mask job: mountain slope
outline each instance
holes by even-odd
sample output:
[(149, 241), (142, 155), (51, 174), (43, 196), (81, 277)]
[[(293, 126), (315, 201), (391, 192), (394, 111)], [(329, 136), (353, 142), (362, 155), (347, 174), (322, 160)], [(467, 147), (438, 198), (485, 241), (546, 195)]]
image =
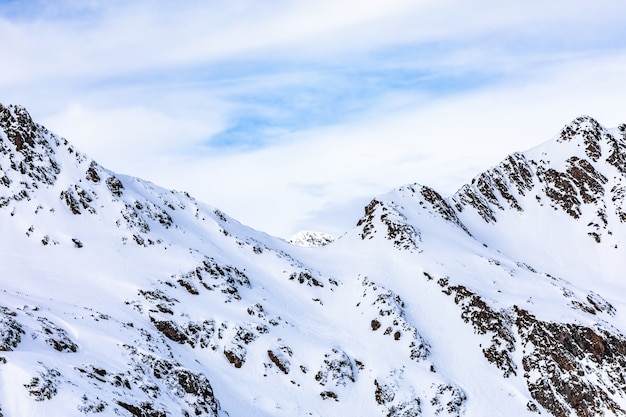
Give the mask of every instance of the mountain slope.
[[(599, 274), (608, 280), (617, 280), (621, 276), (613, 261), (621, 258), (621, 246), (626, 240), (623, 225), (626, 220), (624, 209), (626, 153), (625, 124), (611, 132), (589, 117), (580, 117), (564, 128), (554, 140), (523, 154), (513, 154), (497, 166), (475, 178), (472, 184), (464, 187), (452, 198), (452, 203), (465, 223), (476, 223), (477, 214), (485, 220), (471, 230), (473, 234), (484, 241), (491, 242), (518, 259), (523, 258), (527, 261), (545, 268), (556, 266), (555, 273), (566, 268), (570, 274), (588, 275)], [(578, 245), (569, 245), (569, 251), (559, 250), (564, 242), (574, 242)]]
[(624, 138), (620, 130), (608, 131), (588, 117), (577, 119), (556, 139), (526, 153), (514, 154), (448, 199), (421, 185), (406, 186), (371, 201), (357, 227), (325, 247), (298, 247), (249, 228), (185, 194), (166, 190), (148, 182), (110, 172), (32, 120), (24, 108), (0, 106), (0, 253), (1, 261), (0, 324), (0, 414), (7, 416), (63, 415), (142, 416), (297, 416), (362, 415), (366, 416), (555, 415), (626, 415), (625, 385), (620, 373), (626, 359), (623, 285), (618, 278), (626, 263), (623, 252)]
[[(581, 116), (566, 127), (556, 139), (528, 152), (512, 154), (497, 166), (480, 175), (450, 198), (444, 199), (432, 189), (416, 185), (404, 187), (387, 196), (373, 200), (359, 224), (358, 234), (367, 241), (378, 233), (395, 247), (436, 261), (432, 267), (423, 259), (418, 260), (428, 278), (438, 282), (444, 292), (453, 297), (465, 320), (473, 325), (477, 333), (490, 334), (493, 342), (482, 350), (486, 359), (502, 370), (504, 376), (523, 378), (532, 399), (554, 415), (576, 415), (623, 414), (623, 390), (620, 371), (623, 361), (623, 321), (619, 319), (625, 286), (620, 278), (626, 262), (621, 244), (626, 238), (623, 198), (625, 126), (609, 131), (590, 118)], [(536, 404), (529, 403), (528, 409), (535, 409)]]

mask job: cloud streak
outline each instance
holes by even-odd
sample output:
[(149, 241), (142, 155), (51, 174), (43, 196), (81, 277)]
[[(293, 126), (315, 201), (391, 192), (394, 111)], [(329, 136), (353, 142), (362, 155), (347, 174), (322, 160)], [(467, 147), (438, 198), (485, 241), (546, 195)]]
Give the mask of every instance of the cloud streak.
[(100, 1), (82, 2), (0, 2), (0, 53), (4, 63), (0, 68), (0, 102), (26, 104), (33, 116), (112, 169), (188, 192), (257, 228), (286, 237), (300, 229), (322, 229), (339, 235), (355, 222), (368, 198), (402, 184), (418, 180), (448, 194), (513, 150), (523, 150), (545, 140), (573, 117), (586, 112), (608, 125), (618, 124), (625, 102), (616, 91), (625, 91), (626, 48), (625, 3), (610, 1), (478, 1), (469, 3), (457, 0), (419, 1), (266, 1), (148, 2)]

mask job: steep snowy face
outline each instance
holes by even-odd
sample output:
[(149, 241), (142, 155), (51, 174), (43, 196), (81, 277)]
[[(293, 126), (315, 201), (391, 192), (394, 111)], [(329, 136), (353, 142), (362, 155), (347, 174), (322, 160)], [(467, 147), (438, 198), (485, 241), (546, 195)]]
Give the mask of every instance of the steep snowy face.
[(468, 210), (477, 214), (487, 223), (496, 223), (499, 219), (499, 213), (511, 210), (522, 212), (532, 202), (541, 206), (545, 205), (566, 214), (574, 220), (582, 219), (588, 229), (588, 235), (598, 242), (610, 235), (608, 225), (610, 220), (626, 221), (623, 205), (624, 180), (626, 156), (625, 125), (611, 132), (589, 117), (584, 116), (576, 119), (570, 124), (564, 127), (557, 138), (528, 152), (512, 154), (497, 166), (481, 174), (452, 197), (458, 211)]
[[(476, 238), (528, 263), (556, 272), (568, 264), (568, 270), (583, 275), (602, 275), (602, 279), (613, 281), (621, 278), (616, 262), (623, 258), (622, 250), (626, 240), (625, 224), (626, 220), (626, 124), (610, 131), (591, 118), (583, 116), (566, 125), (555, 139), (527, 152), (512, 154), (497, 166), (476, 177), (471, 184), (464, 186), (449, 200), (459, 217)], [(600, 253), (593, 256), (589, 253)]]
[(377, 232), (385, 236), (397, 246), (417, 250), (419, 241), (426, 239), (424, 232), (443, 220), (447, 224), (440, 224), (435, 235), (448, 233), (449, 229), (463, 230), (477, 241), (534, 267), (558, 275), (569, 275), (571, 279), (584, 281), (589, 275), (608, 282), (620, 281), (623, 262), (623, 246), (626, 242), (626, 124), (610, 131), (590, 117), (583, 116), (564, 127), (557, 137), (530, 151), (513, 153), (496, 166), (479, 175), (449, 198), (443, 198), (434, 190), (417, 184), (400, 188), (388, 195), (374, 199), (367, 207), (365, 215), (358, 223), (357, 228), (363, 238), (371, 237)]
[[(619, 369), (626, 363), (625, 324), (619, 313), (624, 307), (626, 257), (622, 249), (626, 238), (623, 195), (625, 180), (625, 124), (614, 130), (608, 130), (589, 117), (581, 117), (566, 126), (555, 139), (527, 152), (512, 154), (497, 166), (481, 174), (450, 198), (444, 198), (428, 187), (411, 184), (371, 201), (351, 237), (375, 249), (392, 248), (408, 256), (423, 269), (426, 280), (452, 299), (465, 323), (472, 326), (477, 334), (488, 335), (492, 341), (480, 344), (484, 359), (502, 372), (506, 385), (514, 380), (526, 386), (527, 412), (547, 412), (556, 416), (621, 415), (625, 412), (624, 391)], [(434, 352), (450, 349), (437, 344), (427, 326), (419, 326)], [(448, 369), (447, 374), (467, 391), (470, 384), (456, 369)], [(475, 349), (469, 339), (465, 339), (464, 350)], [(421, 304), (429, 302), (418, 295)]]

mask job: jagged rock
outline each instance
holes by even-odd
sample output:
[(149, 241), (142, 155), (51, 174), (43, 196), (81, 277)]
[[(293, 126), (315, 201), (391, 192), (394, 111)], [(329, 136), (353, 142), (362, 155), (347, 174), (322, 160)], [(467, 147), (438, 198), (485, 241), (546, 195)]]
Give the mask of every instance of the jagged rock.
[(605, 330), (591, 328), (575, 324), (546, 322), (539, 320), (532, 314), (525, 310), (515, 307), (515, 322), (526, 352), (522, 360), (529, 391), (534, 399), (544, 408), (557, 417), (570, 416), (573, 409), (577, 416), (602, 415), (606, 409), (617, 415), (626, 414), (619, 404), (620, 400), (626, 392), (622, 371), (626, 363), (626, 338), (620, 334), (613, 334)]
[(95, 184), (97, 184), (101, 181), (100, 172), (100, 168), (98, 164), (94, 161), (92, 161), (89, 167), (85, 173), (85, 177), (90, 181)]
[[(8, 163), (11, 169), (20, 173), (28, 182), (23, 183), (29, 188), (37, 188), (41, 185), (49, 186), (55, 184), (60, 169), (54, 157), (54, 150), (46, 138), (50, 137), (54, 142), (58, 142), (59, 138), (51, 134), (43, 127), (34, 123), (25, 108), (18, 106), (10, 106), (6, 107), (0, 104), (0, 129), (9, 141), (0, 143), (0, 153), (8, 156)], [(6, 197), (20, 201), (27, 196), (21, 194), (27, 190), (15, 190), (15, 194)], [(6, 176), (5, 184), (12, 181)]]
[(291, 367), (289, 359), (293, 354), (291, 350), (288, 346), (281, 346), (275, 349), (267, 351), (269, 359), (285, 374), (289, 374)]
[(407, 223), (406, 218), (398, 209), (376, 199), (373, 199), (365, 209), (365, 215), (358, 221), (357, 226), (361, 228), (360, 236), (364, 240), (367, 238), (372, 239), (378, 228), (384, 226), (381, 231), (387, 240), (392, 241), (394, 246), (400, 249), (411, 250), (419, 250), (419, 243), (421, 240), (420, 232), (412, 225)]
[(179, 364), (161, 360), (155, 360), (152, 365), (154, 376), (160, 379), (163, 379), (166, 385), (176, 397), (183, 399), (192, 409), (193, 415), (200, 416), (212, 416), (217, 417), (220, 407), (218, 402), (215, 398), (213, 389), (209, 381), (205, 375), (193, 372), (180, 366)]
[(480, 296), (461, 285), (451, 286), (446, 279), (439, 279), (438, 283), (445, 294), (454, 296), (454, 302), (462, 309), (461, 318), (467, 323), (471, 323), (477, 334), (491, 334), (491, 345), (481, 350), (488, 361), (503, 371), (504, 378), (517, 374), (517, 367), (512, 355), (515, 350), (515, 336), (510, 328), (510, 319), (505, 312), (498, 312), (491, 308)]
[(301, 284), (306, 284), (307, 286), (324, 287), (323, 283), (314, 277), (312, 275), (309, 271), (304, 271), (299, 273), (295, 273), (295, 272), (290, 275), (289, 280), (295, 280)]
[(435, 415), (439, 415), (445, 412), (449, 415), (454, 416), (459, 416), (463, 415), (464, 405), (467, 400), (465, 393), (458, 388), (448, 385), (441, 384), (437, 388), (435, 396), (431, 399), (430, 404), (435, 407)]
[(405, 305), (401, 298), (396, 294), (373, 282), (366, 278), (362, 282), (364, 289), (363, 296), (377, 312), (377, 316), (370, 320), (370, 326), (373, 332), (384, 327), (383, 335), (391, 337), (393, 340), (398, 341), (404, 338), (410, 341), (407, 347), (409, 352), (409, 356), (412, 360), (419, 361), (426, 359), (429, 355), (429, 345), (421, 336), (417, 331), (417, 329), (407, 321), (404, 311)]
[(116, 177), (114, 176), (109, 176), (105, 181), (108, 188), (112, 195), (116, 197), (121, 197), (123, 193), (124, 189), (123, 183)]
[(384, 405), (393, 401), (395, 397), (395, 393), (393, 389), (388, 385), (381, 383), (377, 380), (373, 380), (376, 388), (374, 393), (376, 401), (379, 405)]
[(320, 393), (321, 398), (324, 400), (328, 399), (332, 399), (336, 401), (338, 401), (338, 395), (332, 391), (324, 391)]
[[(440, 215), (444, 219), (456, 225), (469, 234), (470, 234), (468, 230), (462, 222), (458, 218), (457, 214), (447, 201), (438, 193), (434, 190), (426, 186), (422, 186), (419, 191), (425, 202), (429, 204), (431, 209)], [(408, 188), (414, 193), (416, 193), (412, 186)]]
[[(241, 297), (239, 292), (240, 288), (250, 288), (250, 280), (244, 272), (235, 267), (228, 265), (220, 265), (212, 258), (206, 257), (195, 269), (181, 276), (179, 283), (183, 282), (182, 286), (189, 286), (188, 291), (196, 280), (205, 290), (212, 291), (218, 290), (227, 296), (225, 301), (229, 302), (235, 300), (240, 300)], [(198, 287), (193, 286), (194, 289)]]
[(151, 320), (156, 328), (161, 332), (169, 339), (178, 343), (183, 344), (189, 341), (185, 333), (179, 328), (177, 324), (172, 321), (162, 321), (156, 320), (151, 317)]
[(153, 408), (153, 404), (148, 402), (144, 402), (137, 405), (130, 404), (122, 401), (115, 402), (121, 407), (126, 410), (132, 415), (136, 417), (166, 417), (167, 415), (165, 411), (161, 410), (157, 410)]
[(315, 376), (315, 380), (322, 386), (330, 385), (333, 386), (344, 386), (351, 382), (355, 382), (356, 371), (353, 363), (350, 357), (344, 352), (336, 348), (333, 348), (330, 353), (324, 355), (324, 359), (321, 368)]
[(466, 185), (454, 195), (452, 199), (454, 201), (456, 209), (460, 212), (465, 208), (469, 207), (475, 210), (482, 217), (485, 222), (492, 223), (496, 222), (495, 212), (490, 206), (488, 198), (481, 193), (476, 186)]
[(59, 379), (61, 375), (60, 372), (55, 369), (45, 369), (45, 371), (39, 373), (39, 376), (32, 378), (29, 383), (24, 385), (29, 395), (33, 397), (35, 401), (42, 401), (49, 400), (56, 395), (58, 392)]
[(388, 409), (387, 417), (418, 417), (422, 415), (420, 399), (414, 399), (409, 401), (401, 402), (399, 404), (393, 405)]
[(16, 313), (4, 306), (0, 306), (0, 351), (10, 351), (15, 349), (21, 341), (22, 335), (26, 334), (23, 328), (15, 319)]

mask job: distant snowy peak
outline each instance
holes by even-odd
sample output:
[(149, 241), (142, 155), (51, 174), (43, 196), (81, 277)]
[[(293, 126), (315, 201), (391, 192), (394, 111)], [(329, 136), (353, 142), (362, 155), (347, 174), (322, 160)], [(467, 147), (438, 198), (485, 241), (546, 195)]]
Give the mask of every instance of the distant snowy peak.
[(307, 247), (318, 247), (327, 245), (331, 243), (335, 240), (334, 237), (329, 234), (323, 232), (309, 231), (300, 231), (294, 235), (289, 239), (289, 243), (296, 246)]

